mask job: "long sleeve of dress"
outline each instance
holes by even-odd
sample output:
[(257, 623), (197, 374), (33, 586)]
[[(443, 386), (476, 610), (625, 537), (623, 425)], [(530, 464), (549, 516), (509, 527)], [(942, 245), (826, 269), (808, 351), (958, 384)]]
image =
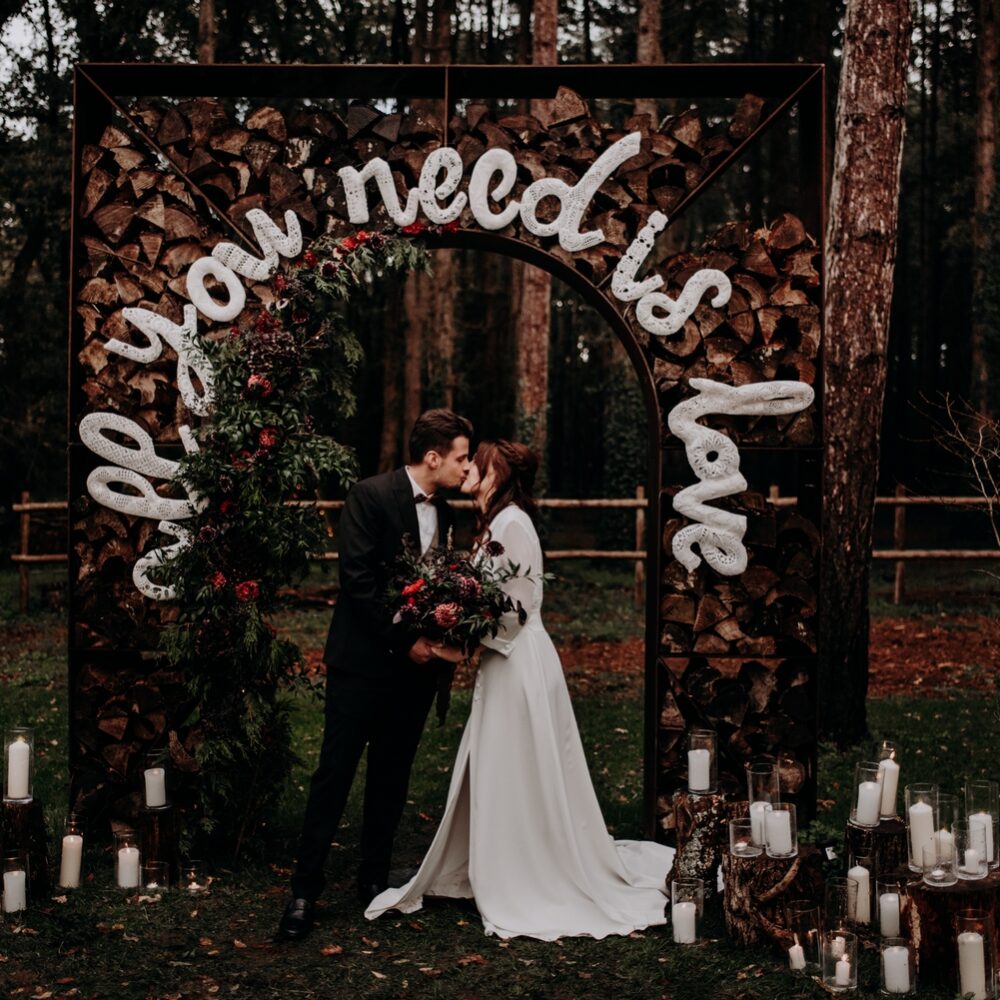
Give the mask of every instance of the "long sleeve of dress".
[(500, 620), (500, 627), (496, 638), (487, 636), (482, 640), (482, 644), (506, 657), (510, 655), (515, 640), (522, 628), (517, 609), (518, 602), (529, 615), (539, 609), (541, 594), (541, 550), (537, 535), (527, 518), (518, 516), (504, 520), (490, 537), (504, 546), (504, 553), (493, 559), (494, 565), (504, 567), (509, 563), (518, 566), (518, 575), (503, 583), (503, 589), (514, 602), (515, 609), (504, 614)]

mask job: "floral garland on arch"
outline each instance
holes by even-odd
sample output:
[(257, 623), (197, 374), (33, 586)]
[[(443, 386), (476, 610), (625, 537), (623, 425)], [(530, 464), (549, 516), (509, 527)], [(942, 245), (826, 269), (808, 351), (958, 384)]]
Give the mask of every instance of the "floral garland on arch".
[(280, 799), (293, 762), (287, 693), (305, 683), (295, 666), (301, 660), (297, 645), (279, 636), (269, 619), (278, 606), (278, 590), (306, 573), (309, 553), (323, 547), (324, 521), (309, 500), (329, 476), (348, 486), (358, 475), (354, 451), (316, 429), (316, 410), (338, 423), (357, 409), (352, 379), (363, 359), (361, 344), (342, 316), (352, 292), (381, 276), (430, 268), (426, 247), (408, 237), (419, 236), (429, 228), (417, 223), (394, 233), (360, 231), (345, 237), (322, 236), (270, 279), (271, 301), (243, 315), (226, 336), (201, 344), (214, 369), (214, 407), (195, 435), (199, 446), (180, 461), (179, 476), (200, 504), (190, 522), (191, 542), (162, 567), (159, 575), (177, 591), (178, 615), (160, 637), (170, 662), (184, 666), (192, 707), (172, 748), (175, 766), (196, 775), (180, 801), (193, 822), (184, 838), (207, 840), (206, 846), (239, 854)]

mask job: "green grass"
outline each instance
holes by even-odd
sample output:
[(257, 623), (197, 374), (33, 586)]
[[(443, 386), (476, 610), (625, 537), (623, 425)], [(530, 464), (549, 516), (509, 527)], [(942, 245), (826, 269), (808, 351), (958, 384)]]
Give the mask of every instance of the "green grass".
[[(357, 782), (328, 866), (329, 883), (317, 932), (303, 943), (278, 945), (271, 938), (287, 892), (287, 875), (322, 732), (322, 708), (318, 700), (300, 695), (295, 704), (295, 741), (302, 760), (270, 825), (266, 858), (232, 867), (217, 859), (212, 893), (198, 901), (167, 895), (157, 903), (126, 902), (111, 886), (110, 844), (90, 842), (86, 864), (94, 879), (64, 902), (37, 899), (22, 925), (0, 925), (0, 995), (31, 997), (39, 995), (125, 998), (233, 995), (240, 997), (496, 997), (749, 998), (821, 997), (820, 987), (789, 975), (782, 957), (766, 950), (742, 951), (727, 941), (716, 903), (707, 908), (706, 943), (688, 949), (673, 945), (663, 927), (607, 941), (569, 939), (549, 944), (520, 938), (507, 943), (485, 936), (475, 912), (452, 905), (435, 905), (409, 917), (366, 922), (351, 892), (357, 863), (361, 781)], [(59, 832), (67, 800), (65, 646), (62, 615), (37, 611), (26, 621), (10, 611), (11, 576), (0, 573), (0, 724), (34, 724), (38, 748), (36, 795), (44, 801), (50, 831)], [(872, 738), (895, 737), (903, 746), (904, 781), (935, 780), (956, 790), (972, 757), (976, 774), (1000, 774), (998, 722), (988, 698), (955, 692), (934, 702), (905, 697), (870, 701)], [(574, 704), (605, 819), (618, 837), (637, 836), (641, 823), (642, 707), (638, 701), (594, 696)], [(452, 762), (468, 707), (468, 693), (458, 692), (446, 727), (427, 726), (397, 843), (396, 864), (416, 865), (429, 843), (444, 802)], [(625, 634), (642, 617), (631, 608), (629, 592), (599, 568), (583, 568), (561, 594), (558, 584), (550, 590), (547, 609), (567, 632), (594, 624), (599, 635)], [(871, 748), (822, 749), (819, 797), (837, 803), (810, 831), (819, 838), (842, 835), (854, 762)], [(329, 609), (287, 611), (282, 623), (312, 646), (323, 641)], [(876, 997), (877, 965), (873, 952), (862, 955), (862, 998)], [(921, 990), (921, 996), (944, 999), (950, 991)]]

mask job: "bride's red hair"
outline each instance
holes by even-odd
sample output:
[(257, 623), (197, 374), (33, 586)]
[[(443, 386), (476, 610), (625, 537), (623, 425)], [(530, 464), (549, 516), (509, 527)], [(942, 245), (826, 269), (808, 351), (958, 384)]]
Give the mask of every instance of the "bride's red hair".
[(512, 503), (524, 510), (534, 521), (537, 511), (537, 504), (533, 496), (533, 490), (539, 464), (536, 454), (525, 445), (501, 439), (480, 441), (472, 458), (481, 479), (485, 479), (490, 469), (494, 472), (495, 484), (493, 493), (482, 512), (477, 515), (477, 538), (482, 542), (488, 525), (499, 512)]

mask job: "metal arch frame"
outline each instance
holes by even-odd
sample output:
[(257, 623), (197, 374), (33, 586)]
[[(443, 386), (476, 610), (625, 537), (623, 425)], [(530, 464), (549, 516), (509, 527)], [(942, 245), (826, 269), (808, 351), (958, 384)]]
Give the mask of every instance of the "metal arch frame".
[[(79, 164), (85, 143), (95, 141), (117, 112), (187, 185), (203, 208), (237, 240), (255, 249), (252, 239), (138, 125), (117, 96), (195, 97), (209, 92), (215, 97), (409, 99), (418, 98), (442, 100), (444, 141), (456, 98), (504, 99), (551, 98), (559, 86), (568, 86), (584, 97), (633, 101), (636, 95), (669, 98), (739, 97), (748, 92), (777, 101), (764, 119), (686, 195), (671, 213), (671, 224), (764, 133), (794, 106), (800, 107), (801, 173), (799, 213), (810, 232), (823, 236), (826, 222), (826, 126), (825, 67), (806, 63), (512, 66), (460, 65), (221, 64), (83, 63), (74, 67), (69, 299), (68, 306), (68, 484), (84, 450), (75, 425), (80, 399), (73, 375), (77, 336), (74, 309), (79, 283), (77, 210), (82, 192)], [(650, 365), (618, 305), (577, 270), (531, 243), (475, 229), (430, 238), (431, 246), (478, 249), (500, 253), (543, 268), (579, 291), (610, 325), (630, 358), (643, 394), (648, 424), (648, 515), (646, 519), (647, 580), (645, 646), (644, 775), (644, 826), (648, 837), (654, 835), (657, 776), (659, 585), (662, 560), (660, 535), (664, 444), (661, 410)], [(73, 552), (68, 536), (70, 605), (69, 649), (70, 726), (74, 718), (75, 671), (80, 656), (74, 645)], [(71, 730), (70, 765), (74, 769), (80, 752)], [(822, 397), (822, 363), (816, 395)]]

